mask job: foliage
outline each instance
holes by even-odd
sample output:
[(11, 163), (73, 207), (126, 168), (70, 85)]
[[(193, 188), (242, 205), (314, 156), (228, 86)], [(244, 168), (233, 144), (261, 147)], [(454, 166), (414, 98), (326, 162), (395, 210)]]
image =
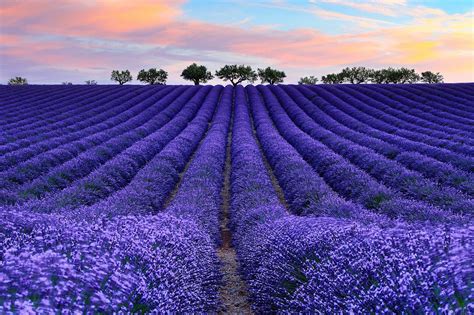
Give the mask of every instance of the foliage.
[(344, 82), (344, 78), (342, 74), (340, 73), (336, 73), (338, 74), (331, 73), (333, 74), (327, 74), (326, 76), (322, 76), (322, 79), (321, 79), (324, 84), (340, 84)]
[(64, 81), (66, 82), (62, 82), (62, 85), (73, 85), (73, 83), (72, 82)]
[(426, 71), (421, 73), (421, 81), (427, 83), (431, 84), (434, 83), (443, 83), (443, 77), (439, 72), (435, 73), (431, 71)]
[(272, 85), (283, 82), (286, 76), (285, 72), (274, 69), (268, 67), (264, 69), (258, 69), (258, 75), (260, 79), (262, 84), (267, 83), (271, 84)]
[(307, 77), (302, 77), (298, 82), (298, 84), (303, 85), (313, 85), (317, 83), (318, 82), (318, 78), (314, 76), (305, 76)]
[(195, 85), (199, 85), (201, 83), (205, 83), (209, 80), (213, 79), (213, 76), (211, 72), (207, 70), (207, 68), (203, 65), (198, 65), (195, 63), (192, 64), (182, 71), (181, 77), (182, 77), (186, 80), (192, 81)]
[(350, 68), (346, 67), (341, 71), (341, 75), (344, 79), (345, 82), (348, 82), (352, 84), (356, 84), (365, 83), (369, 81), (371, 74), (373, 70), (363, 67), (354, 67)]
[(388, 76), (389, 70), (387, 69), (382, 69), (378, 70), (373, 70), (371, 74), (370, 81), (373, 83), (380, 84), (385, 83), (389, 83), (388, 80)]
[(20, 77), (16, 76), (18, 77), (12, 78), (8, 81), (8, 85), (27, 85), (28, 83), (26, 78)]
[(85, 83), (87, 85), (97, 85), (97, 82), (94, 80), (86, 80)]
[(388, 81), (384, 83), (402, 84), (407, 83), (415, 83), (419, 81), (420, 79), (419, 75), (416, 73), (414, 69), (410, 69), (402, 67), (398, 69), (388, 68), (386, 74), (386, 81)]
[(168, 77), (168, 73), (164, 70), (162, 69), (151, 68), (147, 71), (143, 69), (138, 73), (137, 80), (151, 84), (166, 84), (166, 81)]
[(111, 80), (114, 81), (118, 82), (121, 85), (125, 84), (125, 83), (133, 80), (129, 70), (121, 71), (117, 70), (113, 70), (111, 76)]
[(439, 73), (434, 73), (430, 71), (423, 72), (421, 75), (417, 74), (415, 70), (403, 67), (401, 68), (392, 68), (392, 67), (380, 69), (372, 69), (364, 67), (351, 67), (353, 68), (345, 67), (341, 72), (337, 73), (328, 74), (322, 77), (322, 82), (326, 84), (338, 84), (345, 83), (358, 84), (363, 83), (392, 84), (398, 84), (415, 83), (421, 81), (428, 83), (439, 83), (443, 82), (443, 76)]
[(252, 83), (257, 79), (257, 75), (253, 69), (249, 66), (241, 65), (226, 65), (215, 73), (216, 77), (217, 77), (226, 81), (230, 81), (234, 87), (244, 81), (248, 81)]

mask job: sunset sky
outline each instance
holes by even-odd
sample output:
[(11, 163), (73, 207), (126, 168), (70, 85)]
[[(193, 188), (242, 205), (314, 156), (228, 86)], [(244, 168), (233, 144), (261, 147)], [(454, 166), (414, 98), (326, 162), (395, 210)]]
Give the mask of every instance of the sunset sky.
[[(24, 76), (33, 84), (71, 82), (79, 84), (91, 78), (102, 84), (111, 84), (110, 73), (112, 69), (130, 69), (135, 79), (139, 69), (156, 67), (169, 71), (169, 85), (186, 83), (180, 77), (181, 70), (194, 61), (203, 64), (213, 71), (225, 64), (247, 64), (256, 67), (272, 66), (285, 71), (288, 77), (285, 83), (295, 83), (300, 76), (313, 75), (320, 76), (347, 66), (392, 67), (407, 66), (419, 71), (430, 70), (442, 72), (446, 82), (461, 82), (474, 81), (474, 8), (471, 0), (442, 1), (407, 1), (401, 0), (379, 1), (355, 1), (333, 0), (291, 1), (199, 0), (148, 1), (144, 0), (85, 0), (65, 1), (55, 0), (19, 1), (1, 0), (0, 8), (0, 83), (5, 84), (12, 76)], [(210, 83), (222, 83), (219, 79)]]

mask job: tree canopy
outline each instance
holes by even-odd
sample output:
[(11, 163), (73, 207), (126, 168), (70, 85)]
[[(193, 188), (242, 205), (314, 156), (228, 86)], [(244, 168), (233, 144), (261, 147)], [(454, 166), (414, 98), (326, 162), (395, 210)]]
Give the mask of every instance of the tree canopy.
[(432, 84), (433, 83), (443, 83), (444, 78), (443, 77), (439, 72), (435, 73), (430, 71), (426, 71), (421, 73), (421, 81), (423, 82)]
[(257, 75), (255, 71), (249, 66), (241, 65), (226, 65), (215, 73), (216, 77), (217, 77), (225, 81), (230, 81), (234, 87), (235, 86), (245, 81), (252, 83), (257, 79)]
[(262, 84), (267, 83), (271, 84), (272, 85), (277, 83), (281, 83), (285, 80), (284, 79), (286, 76), (285, 72), (268, 67), (264, 69), (258, 69), (258, 75), (260, 79)]
[(209, 80), (213, 79), (213, 76), (211, 72), (207, 70), (207, 68), (203, 65), (198, 65), (195, 63), (192, 64), (182, 71), (181, 77), (182, 77), (186, 80), (193, 81), (195, 85), (199, 85), (201, 83), (205, 83)]
[(420, 80), (420, 76), (418, 75), (414, 69), (410, 69), (402, 67), (403, 68), (396, 69), (392, 68), (388, 68), (386, 72), (386, 81), (389, 81), (387, 82), (383, 82), (386, 83), (392, 83), (396, 84), (413, 83), (417, 82)]
[(142, 81), (140, 82), (145, 82), (151, 85), (156, 84), (166, 84), (166, 81), (168, 77), (168, 73), (164, 70), (162, 69), (150, 68), (148, 71), (144, 69), (140, 70), (139, 74), (137, 76), (137, 80)]
[(8, 81), (8, 85), (27, 85), (28, 83), (26, 78), (21, 77), (17, 76), (18, 77), (12, 78)]
[(369, 81), (373, 70), (363, 67), (351, 67), (353, 68), (346, 67), (341, 71), (341, 75), (343, 79), (343, 81), (348, 82), (352, 84), (358, 84), (365, 83)]
[(118, 82), (121, 86), (122, 85), (127, 82), (132, 81), (133, 79), (131, 75), (129, 70), (121, 71), (117, 70), (113, 70), (111, 76), (111, 80), (114, 81)]
[(326, 76), (322, 76), (322, 78), (321, 79), (324, 84), (339, 84), (344, 82), (344, 78), (341, 73), (336, 73), (338, 74), (331, 73), (333, 74), (327, 74)]
[(389, 84), (389, 83), (396, 84), (414, 83), (418, 82), (435, 83), (443, 82), (443, 76), (439, 73), (434, 73), (430, 71), (426, 71), (421, 74), (421, 76), (413, 69), (403, 67), (399, 68), (393, 68), (391, 67), (377, 70), (364, 67), (351, 67), (353, 68), (345, 67), (341, 72), (328, 74), (322, 77), (322, 82), (326, 84), (335, 84), (348, 83), (355, 84), (366, 83)]
[(298, 84), (303, 85), (312, 85), (316, 84), (319, 80), (314, 76), (305, 76), (307, 77), (302, 77), (298, 82)]

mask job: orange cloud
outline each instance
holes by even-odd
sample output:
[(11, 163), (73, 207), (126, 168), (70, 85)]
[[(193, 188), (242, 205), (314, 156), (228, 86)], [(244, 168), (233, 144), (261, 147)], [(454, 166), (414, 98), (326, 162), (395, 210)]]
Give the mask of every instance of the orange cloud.
[(68, 0), (48, 5), (39, 1), (10, 1), (0, 7), (0, 17), (6, 25), (23, 27), (32, 32), (39, 32), (51, 34), (104, 36), (109, 37), (116, 37), (122, 34), (167, 25), (181, 15), (180, 8), (184, 0), (162, 0), (158, 1), (148, 0), (111, 0), (89, 1), (72, 1)]

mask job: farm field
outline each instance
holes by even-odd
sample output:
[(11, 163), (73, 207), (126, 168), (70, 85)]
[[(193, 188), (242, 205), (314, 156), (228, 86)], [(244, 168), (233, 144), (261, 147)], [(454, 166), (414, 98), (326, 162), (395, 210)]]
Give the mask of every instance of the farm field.
[(384, 84), (201, 86), (135, 85), (113, 86), (0, 86), (0, 311), (47, 312), (53, 310), (96, 312), (238, 312), (263, 314), (281, 312), (328, 313), (474, 313), (474, 83), (450, 84)]

